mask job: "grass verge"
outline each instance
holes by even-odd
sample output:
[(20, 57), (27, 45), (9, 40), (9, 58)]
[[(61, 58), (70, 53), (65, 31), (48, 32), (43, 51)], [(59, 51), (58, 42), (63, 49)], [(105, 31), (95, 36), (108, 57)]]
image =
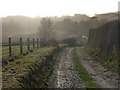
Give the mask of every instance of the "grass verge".
[(109, 55), (108, 55), (104, 52), (99, 49), (101, 48), (93, 48), (88, 45), (85, 47), (85, 50), (89, 55), (93, 57), (93, 59), (97, 60), (98, 61), (105, 67), (109, 70), (114, 72), (120, 74), (119, 60), (118, 55), (117, 57), (118, 52), (116, 50), (112, 50), (114, 51)]
[(12, 62), (10, 62), (2, 68), (2, 73), (3, 79), (2, 79), (3, 84), (2, 88), (4, 89), (5, 88), (47, 88), (48, 86), (48, 78), (52, 72), (53, 70), (53, 66), (56, 59), (57, 52), (59, 52), (59, 51), (62, 47), (61, 48), (51, 47), (45, 47), (38, 49), (35, 51), (23, 57), (19, 58)]
[(99, 88), (99, 86), (94, 82), (92, 78), (88, 73), (86, 70), (82, 65), (79, 60), (79, 58), (77, 54), (75, 47), (72, 51), (73, 61), (75, 67), (78, 72), (79, 76), (81, 79), (86, 88)]

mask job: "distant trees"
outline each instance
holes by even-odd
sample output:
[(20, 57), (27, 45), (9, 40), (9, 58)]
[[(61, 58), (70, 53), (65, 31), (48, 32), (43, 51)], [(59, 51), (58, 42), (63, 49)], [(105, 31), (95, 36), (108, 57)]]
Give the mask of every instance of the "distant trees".
[(71, 45), (69, 46), (73, 46), (77, 45), (77, 43), (75, 39), (76, 38), (67, 38), (63, 40), (62, 43), (67, 44)]
[(41, 24), (41, 26), (39, 28), (39, 34), (41, 39), (45, 41), (50, 40), (54, 38), (54, 34), (55, 32), (53, 30), (52, 21), (48, 18), (42, 18), (40, 22)]

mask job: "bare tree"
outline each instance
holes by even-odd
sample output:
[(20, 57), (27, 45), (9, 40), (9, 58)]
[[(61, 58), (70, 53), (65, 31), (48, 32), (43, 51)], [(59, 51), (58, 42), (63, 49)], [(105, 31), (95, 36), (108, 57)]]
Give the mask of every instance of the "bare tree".
[(46, 41), (54, 38), (54, 33), (52, 25), (52, 21), (48, 18), (41, 18), (43, 19), (39, 22), (41, 22), (41, 26), (39, 28), (40, 38)]

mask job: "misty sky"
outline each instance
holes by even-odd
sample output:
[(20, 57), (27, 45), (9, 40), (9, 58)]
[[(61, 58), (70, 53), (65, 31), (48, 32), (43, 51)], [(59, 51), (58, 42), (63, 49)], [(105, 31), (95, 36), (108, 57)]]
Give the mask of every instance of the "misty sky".
[(0, 17), (4, 17), (12, 15), (22, 15), (32, 17), (41, 16), (39, 17), (51, 16), (55, 16), (70, 15), (74, 15), (75, 13), (80, 14), (86, 14), (90, 16), (93, 16), (95, 14), (99, 14), (103, 13), (114, 12), (118, 11), (118, 1), (120, 0), (0, 0)]

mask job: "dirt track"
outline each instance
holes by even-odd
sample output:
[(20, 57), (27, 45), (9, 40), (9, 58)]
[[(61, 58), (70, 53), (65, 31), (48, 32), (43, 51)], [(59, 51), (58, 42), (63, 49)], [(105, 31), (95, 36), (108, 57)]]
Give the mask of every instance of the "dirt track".
[[(66, 48), (61, 52), (60, 52), (57, 58), (53, 73), (49, 78), (49, 88), (85, 88), (85, 87), (82, 82), (78, 75), (78, 73), (75, 69), (72, 61), (72, 56), (71, 54), (72, 48)], [(84, 67), (85, 67), (87, 71), (92, 77), (95, 82), (102, 88), (118, 88), (118, 81), (119, 79), (117, 74), (107, 70), (106, 68), (102, 66), (99, 62), (94, 60), (87, 55), (84, 51), (84, 47), (76, 47), (77, 52), (80, 59), (80, 61)]]
[(89, 58), (89, 54), (88, 56), (84, 51), (84, 47), (77, 47), (76, 49), (79, 57), (80, 59), (80, 61), (84, 67), (85, 67), (87, 71), (92, 77), (95, 82), (102, 88), (118, 88), (118, 79), (119, 79), (117, 74), (107, 70), (107, 68), (103, 67), (100, 63), (100, 62), (93, 60), (90, 56)]
[(65, 49), (59, 54), (57, 59), (56, 64), (54, 67), (54, 70), (52, 76), (50, 76), (49, 81), (49, 87), (52, 88), (83, 88), (84, 86), (82, 83), (81, 79), (79, 78), (78, 73), (75, 69), (71, 58), (71, 54), (72, 48), (67, 48)]

